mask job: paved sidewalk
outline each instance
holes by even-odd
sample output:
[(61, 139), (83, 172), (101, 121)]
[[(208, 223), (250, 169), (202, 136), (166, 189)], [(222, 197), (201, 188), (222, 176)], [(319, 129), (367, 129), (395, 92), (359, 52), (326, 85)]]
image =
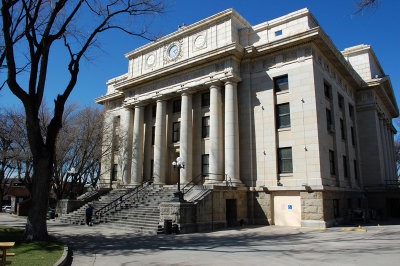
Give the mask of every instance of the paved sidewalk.
[[(179, 235), (140, 236), (121, 229), (110, 228), (104, 225), (91, 227), (60, 224), (50, 220), (48, 224), (49, 233), (61, 238), (72, 248), (74, 253), (72, 265), (220, 265), (345, 265), (399, 265), (400, 257), (400, 225), (368, 226), (366, 232), (342, 231), (341, 227), (331, 228), (325, 231), (285, 227), (266, 226), (214, 232)], [(0, 225), (24, 226), (24, 220), (0, 213)]]

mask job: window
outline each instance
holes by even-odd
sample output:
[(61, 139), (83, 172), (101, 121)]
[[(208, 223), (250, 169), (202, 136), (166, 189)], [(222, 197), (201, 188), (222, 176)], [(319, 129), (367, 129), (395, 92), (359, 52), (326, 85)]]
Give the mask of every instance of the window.
[(179, 141), (180, 139), (180, 122), (174, 122), (172, 126), (172, 142), (174, 142), (174, 143)]
[(288, 75), (283, 75), (285, 76), (282, 76), (274, 78), (274, 86), (275, 92), (285, 91), (288, 90)]
[(203, 154), (202, 157), (202, 175), (204, 176), (208, 176), (209, 174), (209, 154)]
[(344, 177), (347, 178), (348, 176), (348, 169), (347, 156), (344, 156), (343, 154), (343, 165)]
[(355, 138), (354, 127), (351, 127), (351, 133), (352, 145), (355, 146), (356, 145)]
[(349, 114), (351, 119), (354, 120), (354, 108), (350, 103), (349, 105)]
[(275, 32), (275, 36), (279, 36), (282, 35), (282, 30), (279, 30)]
[(208, 116), (206, 116), (202, 118), (202, 138), (207, 138), (209, 137), (210, 129), (210, 117)]
[(112, 181), (117, 181), (118, 168), (118, 164), (113, 164), (112, 173)]
[(331, 99), (331, 94), (332, 88), (330, 84), (325, 81), (324, 82), (324, 93), (326, 98)]
[(155, 118), (156, 116), (156, 105), (153, 105), (152, 108), (152, 117)]
[(181, 111), (181, 100), (174, 100), (173, 103), (173, 113), (177, 113)]
[(326, 116), (327, 124), (327, 128), (329, 132), (334, 132), (334, 126), (332, 122), (332, 115), (330, 110), (328, 109), (326, 109)]
[(340, 109), (343, 110), (344, 108), (344, 99), (342, 95), (338, 94), (338, 104)]
[(355, 160), (353, 160), (354, 168), (354, 175), (355, 179), (358, 179), (358, 172), (357, 161)]
[(201, 106), (204, 107), (210, 106), (210, 94), (209, 92), (207, 93), (203, 93), (202, 96), (201, 102)]
[(277, 115), (276, 119), (277, 121), (277, 129), (290, 127), (291, 123), (290, 118), (290, 107), (289, 103), (283, 103), (285, 104), (281, 104), (277, 105), (276, 111)]
[(288, 148), (279, 148), (278, 151), (278, 173), (291, 173), (293, 172), (292, 161), (292, 148), (290, 147)]
[(334, 151), (330, 150), (329, 151), (329, 157), (330, 169), (330, 173), (331, 175), (335, 175), (336, 174), (335, 159), (335, 155)]
[(340, 119), (340, 123), (341, 135), (342, 140), (343, 140), (347, 139), (345, 137), (345, 131), (344, 120), (342, 119)]
[(155, 126), (152, 126), (152, 131), (151, 140), (151, 144), (154, 145), (155, 143)]

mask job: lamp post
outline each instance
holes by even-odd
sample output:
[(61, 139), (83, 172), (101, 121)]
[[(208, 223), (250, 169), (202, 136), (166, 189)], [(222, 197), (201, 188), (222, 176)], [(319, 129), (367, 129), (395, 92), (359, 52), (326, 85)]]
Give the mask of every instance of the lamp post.
[(180, 189), (180, 169), (183, 168), (184, 168), (185, 164), (184, 160), (180, 157), (178, 157), (175, 159), (177, 160), (172, 162), (173, 167), (178, 169), (178, 175), (177, 192), (174, 193), (175, 196), (174, 201), (176, 201), (180, 202), (184, 201), (183, 198), (183, 194)]
[(75, 168), (73, 167), (71, 167), (69, 171), (66, 172), (72, 177), (70, 184), (70, 196), (69, 194), (70, 199), (75, 199), (75, 196), (71, 195), (73, 194), (73, 188), (72, 186), (74, 182), (75, 184), (75, 177), (76, 173), (77, 173)]

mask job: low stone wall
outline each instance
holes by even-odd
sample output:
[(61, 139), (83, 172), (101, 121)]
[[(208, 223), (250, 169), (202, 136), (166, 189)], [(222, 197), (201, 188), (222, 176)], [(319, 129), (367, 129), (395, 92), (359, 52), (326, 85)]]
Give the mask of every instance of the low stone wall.
[(60, 199), (62, 200), (58, 200), (56, 208), (56, 213), (60, 216), (67, 214), (81, 207), (85, 202), (81, 200), (76, 200), (64, 199)]

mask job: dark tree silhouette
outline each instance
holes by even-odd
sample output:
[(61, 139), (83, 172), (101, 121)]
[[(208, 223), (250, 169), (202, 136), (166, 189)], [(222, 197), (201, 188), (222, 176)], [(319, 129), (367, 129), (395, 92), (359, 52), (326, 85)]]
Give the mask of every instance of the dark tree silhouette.
[[(46, 212), (54, 159), (57, 136), (62, 126), (62, 120), (65, 104), (76, 84), (81, 60), (85, 57), (90, 47), (94, 46), (99, 35), (111, 29), (118, 29), (132, 35), (149, 39), (145, 28), (137, 29), (138, 16), (156, 14), (163, 11), (161, 0), (60, 0), (2, 0), (1, 12), (2, 28), (0, 47), (0, 65), (7, 71), (6, 82), (9, 89), (23, 104), (26, 115), (26, 129), (33, 160), (32, 193), (32, 202), (27, 220), (24, 236), (25, 240), (42, 240), (48, 237), (46, 221)], [(61, 92), (54, 100), (54, 108), (50, 120), (45, 129), (46, 133), (42, 134), (39, 113), (45, 92), (50, 51), (56, 42), (61, 42), (68, 51), (67, 65), (69, 76), (67, 83), (64, 88), (58, 88)], [(24, 88), (18, 77), (22, 70), (28, 74), (28, 84)]]

